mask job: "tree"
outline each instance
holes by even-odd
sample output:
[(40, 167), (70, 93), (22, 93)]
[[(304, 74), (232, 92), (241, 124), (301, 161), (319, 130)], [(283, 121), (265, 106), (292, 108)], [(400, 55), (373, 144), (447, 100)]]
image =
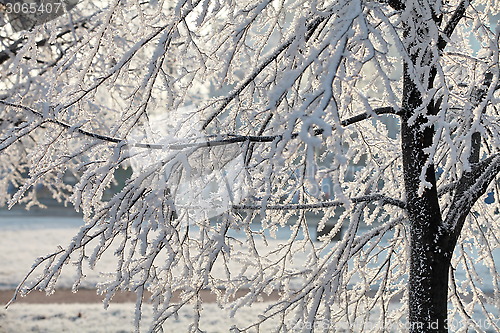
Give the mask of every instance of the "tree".
[[(331, 329), (343, 323), (367, 332), (398, 327), (407, 319), (409, 332), (447, 332), (448, 320), (461, 320), (461, 329), (499, 328), (487, 305), (498, 303), (500, 283), (492, 252), (499, 247), (499, 107), (499, 5), (497, 1), (290, 1), (205, 1), (175, 3), (124, 1), (82, 3), (72, 12), (70, 24), (65, 16), (9, 38), (2, 55), (4, 100), (1, 116), (0, 162), (2, 203), (36, 203), (36, 183), (50, 188), (56, 198), (84, 212), (85, 224), (69, 245), (39, 259), (32, 270), (44, 266), (42, 274), (33, 279), (30, 273), (16, 292), (22, 294), (38, 288), (51, 293), (64, 264), (75, 263), (78, 276), (74, 286), (77, 290), (89, 263), (91, 269), (105, 252), (114, 251), (118, 267), (111, 279), (99, 285), (107, 304), (119, 289), (136, 291), (136, 330), (147, 290), (151, 292), (154, 317), (150, 330), (156, 331), (181, 308), (192, 304), (195, 315), (191, 330), (199, 330), (203, 289), (217, 294), (219, 304), (236, 310), (257, 301), (263, 293), (278, 292), (279, 296), (249, 329), (274, 320), (279, 331)], [(117, 169), (132, 166), (134, 171), (123, 188), (109, 200), (102, 193), (113, 181)], [(308, 210), (320, 214), (318, 230), (335, 220), (333, 230), (318, 243), (308, 228)], [(474, 268), (481, 263), (488, 268), (494, 291), (484, 291)], [(291, 225), (290, 239), (266, 244), (270, 234)], [(327, 179), (333, 198), (325, 201), (317, 192)], [(66, 173), (79, 178), (74, 186), (60, 181)], [(308, 256), (299, 266), (293, 263), (300, 250)], [(398, 132), (392, 135), (385, 123), (397, 122)], [(342, 239), (332, 245), (331, 238), (343, 227)], [(11, 183), (19, 188), (11, 197), (5, 189)], [(232, 230), (243, 230), (245, 239), (232, 237)], [(457, 281), (456, 271), (465, 271), (462, 281)], [(251, 221), (259, 222), (259, 230), (251, 229)], [(472, 312), (482, 311), (482, 323)], [(245, 296), (234, 299), (239, 290)]]

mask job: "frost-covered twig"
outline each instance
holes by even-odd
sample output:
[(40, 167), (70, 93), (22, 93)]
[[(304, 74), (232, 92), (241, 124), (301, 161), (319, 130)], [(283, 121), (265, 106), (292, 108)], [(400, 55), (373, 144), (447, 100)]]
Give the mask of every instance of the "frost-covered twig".
[[(16, 54), (21, 50), (24, 45), (26, 41), (26, 37), (21, 37), (13, 42), (4, 49), (6, 50), (0, 51), (0, 64), (1, 64), (11, 59), (15, 58)], [(72, 33), (76, 29), (82, 28), (86, 28), (88, 22), (98, 13), (95, 13), (89, 16), (79, 19), (71, 24), (66, 25), (61, 27), (61, 31), (57, 33), (56, 38), (61, 38), (67, 35)], [(42, 47), (46, 46), (49, 42), (50, 38), (43, 38), (36, 42), (36, 47)]]

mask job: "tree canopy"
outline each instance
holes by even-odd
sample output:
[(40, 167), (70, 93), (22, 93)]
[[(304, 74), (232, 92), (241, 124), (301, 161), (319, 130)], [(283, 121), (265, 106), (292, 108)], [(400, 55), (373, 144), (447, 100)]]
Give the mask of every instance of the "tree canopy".
[[(61, 269), (76, 269), (75, 289), (104, 254), (111, 251), (116, 258), (116, 271), (103, 278), (99, 287), (107, 304), (118, 290), (133, 290), (137, 295), (135, 326), (139, 329), (141, 308), (149, 297), (155, 314), (149, 330), (156, 331), (183, 306), (194, 308), (193, 331), (199, 330), (199, 317), (203, 315), (201, 292), (207, 289), (217, 295), (217, 303), (236, 312), (268, 293), (277, 292), (278, 296), (255, 321), (251, 329), (272, 320), (279, 331), (330, 329), (340, 322), (368, 332), (397, 326), (404, 322), (418, 323), (434, 319), (433, 300), (427, 301), (422, 288), (434, 286), (433, 278), (417, 271), (431, 262), (444, 267), (445, 315), (479, 331), (485, 323), (500, 330), (490, 307), (498, 307), (500, 280), (492, 252), (499, 247), (499, 176), (500, 169), (499, 74), (499, 1), (429, 1), (425, 0), (257, 1), (208, 0), (190, 1), (104, 1), (86, 0), (54, 20), (20, 31), (7, 24), (1, 28), (0, 188), (0, 205), (38, 205), (37, 187), (49, 189), (55, 198), (83, 212), (85, 223), (72, 241), (38, 260), (18, 290), (19, 295), (38, 288), (52, 293)], [(110, 197), (105, 194), (121, 169), (133, 169), (124, 186)], [(333, 224), (333, 229), (317, 242), (314, 230)], [(274, 239), (275, 232), (290, 228), (288, 239)], [(475, 274), (481, 264), (489, 276)], [(77, 180), (71, 184), (64, 180), (68, 174)], [(330, 241), (342, 229), (340, 241)], [(478, 321), (475, 312), (482, 312), (483, 324)], [(485, 279), (492, 289), (481, 287)], [(232, 297), (243, 290), (244, 297)]]

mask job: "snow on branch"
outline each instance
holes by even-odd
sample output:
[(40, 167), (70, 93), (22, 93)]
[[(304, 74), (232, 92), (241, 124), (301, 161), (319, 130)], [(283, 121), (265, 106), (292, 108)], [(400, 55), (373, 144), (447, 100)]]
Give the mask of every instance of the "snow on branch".
[[(295, 43), (300, 35), (294, 34), (286, 40), (280, 45), (275, 48), (274, 51), (261, 62), (252, 73), (227, 96), (210, 103), (205, 109), (221, 101), (221, 104), (205, 121), (202, 126), (202, 130), (206, 129), (214, 119), (224, 111), (232, 101), (237, 99), (240, 95), (270, 64), (277, 60), (280, 55)], [(337, 13), (336, 10), (331, 9), (323, 11), (322, 16), (313, 16), (305, 20), (307, 22), (305, 29), (305, 41), (308, 42), (320, 24), (327, 21)], [(327, 40), (322, 47), (315, 51), (319, 53), (310, 59), (309, 63), (305, 63), (301, 74), (295, 73), (296, 77), (293, 81), (294, 81), (304, 73), (304, 69), (308, 68), (313, 61), (329, 46), (330, 41)], [(349, 23), (345, 27), (347, 30), (352, 25)], [(280, 96), (275, 102), (279, 105)], [(290, 81), (291, 77), (288, 78)]]
[[(21, 37), (13, 42), (9, 45), (2, 51), (0, 51), (0, 65), (12, 58), (16, 56), (19, 51), (24, 47), (26, 41), (26, 37)], [(62, 28), (60, 32), (56, 36), (56, 38), (61, 38), (67, 35), (73, 33), (77, 29), (81, 28), (85, 28), (90, 19), (92, 19), (98, 13), (94, 13), (93, 15), (77, 20), (79, 21), (72, 22), (72, 24), (68, 24)], [(49, 42), (50, 38), (48, 37), (40, 40), (36, 42), (36, 47), (41, 47), (45, 46), (51, 42)]]

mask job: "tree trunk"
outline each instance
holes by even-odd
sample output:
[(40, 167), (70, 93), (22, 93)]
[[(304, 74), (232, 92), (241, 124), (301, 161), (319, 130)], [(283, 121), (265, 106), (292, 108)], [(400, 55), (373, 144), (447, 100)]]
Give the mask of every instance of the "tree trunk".
[[(431, 100), (425, 108), (422, 96), (415, 82), (415, 75), (420, 75), (424, 85), (425, 76), (418, 72), (410, 76), (409, 64), (404, 64), (403, 93), (401, 116), (401, 139), (407, 212), (410, 224), (410, 238), (409, 307), (409, 329), (410, 333), (433, 332), (447, 332), (448, 277), (452, 255), (465, 221), (473, 205), (487, 189), (488, 185), (500, 171), (500, 163), (496, 154), (480, 162), (480, 148), (481, 136), (479, 132), (473, 133), (471, 140), (471, 150), (469, 161), (473, 166), (472, 171), (465, 172), (456, 186), (454, 197), (444, 222), (442, 217), (437, 193), (435, 169), (426, 151), (432, 144), (435, 133), (434, 126), (428, 124), (427, 116), (435, 116), (440, 103)], [(430, 49), (432, 43), (425, 43), (427, 32), (432, 29), (425, 29), (425, 20), (422, 20), (419, 37), (406, 48), (416, 72), (425, 68), (430, 68), (426, 89), (432, 89), (436, 71), (436, 61)], [(486, 97), (486, 91), (491, 84), (493, 75), (488, 72), (485, 76), (483, 87), (477, 88), (477, 100), (472, 101), (476, 106)], [(410, 36), (414, 33), (411, 26), (406, 26), (406, 36)], [(425, 189), (418, 191), (423, 179), (426, 184)], [(415, 14), (416, 20), (424, 18), (424, 15)], [(428, 45), (422, 49), (417, 45)], [(421, 177), (424, 169), (425, 175)]]
[[(434, 164), (428, 164), (424, 179), (430, 186), (419, 194), (422, 171), (426, 166), (429, 155), (425, 153), (425, 149), (431, 146), (434, 134), (434, 127), (426, 125), (426, 116), (420, 116), (413, 120), (409, 119), (422, 105), (422, 97), (408, 73), (408, 69), (405, 65), (401, 133), (405, 187), (408, 214), (410, 225), (411, 241), (409, 283), (409, 324), (410, 332), (446, 332), (448, 277), (451, 254), (448, 247), (449, 237), (443, 228), (441, 213), (437, 193)], [(432, 114), (433, 103), (430, 103), (426, 114)]]
[(446, 252), (440, 251), (440, 245), (434, 241), (437, 236), (428, 230), (432, 230), (429, 221), (424, 221), (414, 222), (411, 229), (411, 258), (409, 282), (409, 318), (410, 332), (447, 332), (446, 324), (447, 320), (448, 278), (448, 273), (450, 262), (449, 257)]
[[(407, 52), (412, 64), (404, 63), (403, 91), (401, 115), (401, 140), (403, 159), (403, 167), (407, 210), (410, 226), (409, 316), (409, 329), (410, 333), (435, 332), (447, 332), (448, 275), (451, 258), (450, 233), (444, 229), (438, 197), (435, 172), (435, 168), (426, 151), (432, 144), (435, 133), (435, 127), (428, 123), (428, 116), (436, 115), (439, 107), (433, 99), (426, 105), (419, 89), (415, 81), (420, 81), (423, 89), (432, 89), (436, 73), (436, 66), (440, 56), (436, 49), (436, 29), (440, 22), (439, 9), (424, 1), (411, 2), (403, 2), (404, 9), (411, 18), (403, 23), (404, 29), (403, 37)], [(420, 189), (423, 180), (426, 188)]]

